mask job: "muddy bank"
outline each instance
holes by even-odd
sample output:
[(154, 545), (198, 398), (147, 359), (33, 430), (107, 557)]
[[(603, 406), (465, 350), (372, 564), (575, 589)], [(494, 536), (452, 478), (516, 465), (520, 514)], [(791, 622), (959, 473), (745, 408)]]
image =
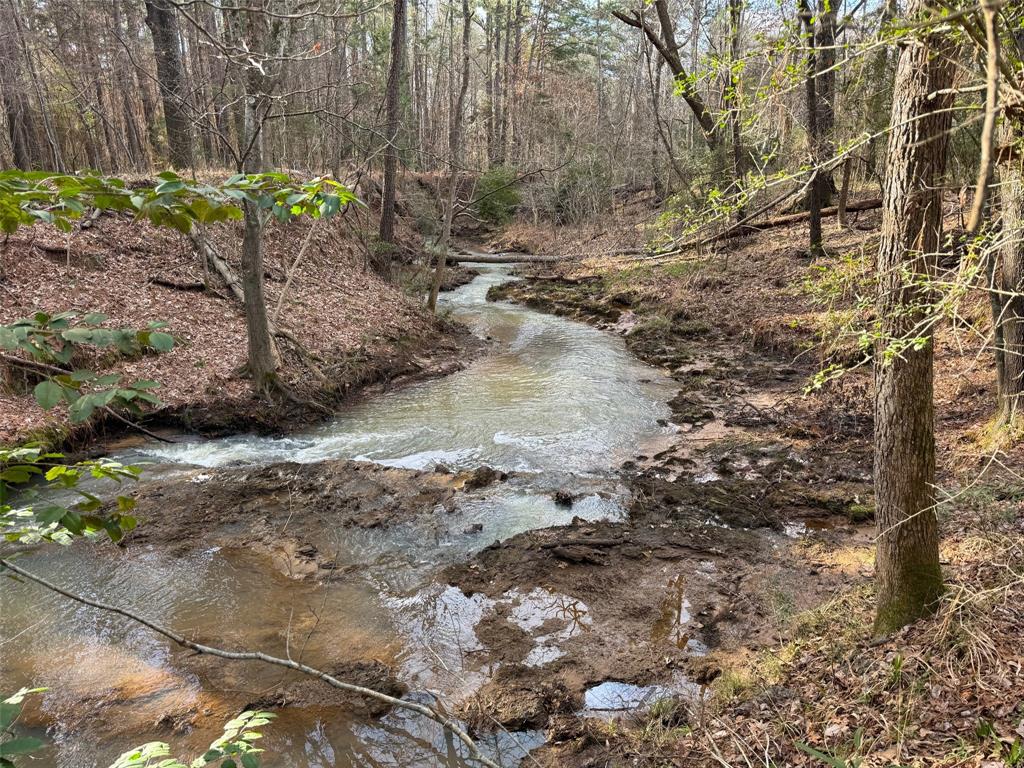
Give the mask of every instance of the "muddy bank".
[(188, 470), (166, 480), (150, 481), (133, 494), (140, 525), (125, 540), (127, 547), (150, 546), (172, 553), (186, 554), (203, 546), (246, 548), (271, 553), (280, 571), (293, 578), (328, 578), (348, 566), (337, 552), (330, 552), (331, 531), (344, 536), (344, 529), (379, 529), (453, 513), (457, 490), (468, 489), (478, 490), (503, 481), (504, 475), (485, 467), (465, 472), (404, 470), (367, 462), (331, 460), (308, 464), (283, 463), (264, 466)]
[(644, 361), (670, 371), (679, 392), (669, 403), (677, 433), (652, 455), (638, 456), (621, 467), (633, 497), (626, 522), (585, 522), (524, 533), (488, 547), (466, 563), (449, 566), (445, 579), (468, 595), (544, 594), (577, 600), (588, 620), (545, 657), (537, 651), (553, 633), (545, 626), (526, 632), (495, 612), (480, 624), (491, 628), (486, 653), (503, 667), (464, 709), (471, 720), (548, 728), (551, 743), (537, 756), (548, 765), (568, 765), (584, 754), (591, 722), (582, 716), (587, 692), (604, 681), (663, 687), (660, 695), (680, 698), (678, 713), (699, 706), (732, 657), (759, 652), (787, 635), (786, 618), (814, 606), (868, 574), (843, 562), (818, 555), (870, 541), (870, 458), (864, 441), (846, 440), (837, 448), (834, 430), (812, 418), (813, 411), (795, 404), (807, 374), (788, 359), (741, 345), (727, 330), (704, 323), (699, 306), (686, 312), (627, 291), (611, 290), (605, 275), (529, 279), (492, 288), (488, 298), (519, 302), (536, 309), (582, 320), (623, 336), (630, 350)]

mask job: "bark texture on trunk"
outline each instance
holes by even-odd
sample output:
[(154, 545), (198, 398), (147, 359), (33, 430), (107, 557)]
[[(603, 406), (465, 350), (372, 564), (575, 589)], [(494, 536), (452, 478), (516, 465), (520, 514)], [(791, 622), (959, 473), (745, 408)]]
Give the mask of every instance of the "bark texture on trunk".
[(822, 162), (822, 145), (819, 124), (819, 100), (817, 90), (817, 78), (818, 58), (815, 40), (815, 20), (807, 0), (799, 0), (799, 14), (804, 29), (807, 47), (806, 66), (807, 74), (805, 79), (808, 144), (813, 174), (807, 193), (806, 200), (809, 213), (809, 251), (811, 256), (816, 258), (823, 255), (821, 212), (824, 203), (825, 179), (819, 168)]
[[(933, 424), (933, 346), (931, 338), (917, 350), (908, 344), (892, 356), (893, 344), (930, 333), (920, 327), (928, 297), (914, 276), (930, 275), (941, 238), (941, 185), (946, 163), (953, 71), (951, 59), (936, 53), (946, 41), (933, 34), (903, 45), (897, 69), (883, 198), (882, 233), (878, 256), (878, 294), (877, 309), (882, 335), (875, 366), (875, 439), (874, 478), (878, 532), (876, 564), (877, 598), (875, 633), (888, 633), (933, 611), (943, 591), (935, 510), (935, 454)], [(931, 0), (914, 0), (908, 12), (911, 18), (932, 6)]]
[(999, 188), (1002, 212), (1002, 247), (999, 256), (999, 267), (995, 272), (993, 302), (999, 388), (998, 424), (1015, 426), (1024, 420), (1024, 170), (1020, 153), (1011, 151), (1009, 161), (1000, 168), (1001, 183)]
[(173, 5), (167, 0), (146, 0), (146, 23), (152, 35), (159, 84), (164, 112), (170, 161), (174, 168), (187, 168), (193, 165), (190, 126), (184, 107), (185, 87), (185, 76), (180, 44), (178, 23)]
[(384, 160), (383, 196), (379, 230), (379, 240), (384, 243), (394, 243), (394, 230), (396, 210), (396, 192), (398, 157), (397, 141), (399, 128), (401, 79), (403, 75), (406, 28), (406, 0), (394, 0), (390, 55), (390, 63), (385, 96), (385, 110), (386, 116), (385, 135), (388, 143)]

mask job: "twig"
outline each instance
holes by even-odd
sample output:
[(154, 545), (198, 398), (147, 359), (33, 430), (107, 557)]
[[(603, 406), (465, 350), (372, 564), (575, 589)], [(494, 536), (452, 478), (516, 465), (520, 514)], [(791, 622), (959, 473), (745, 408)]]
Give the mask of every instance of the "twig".
[(999, 101), (999, 38), (997, 26), (998, 3), (987, 0), (982, 5), (985, 26), (987, 47), (986, 52), (986, 109), (981, 136), (981, 153), (976, 184), (976, 189), (966, 229), (966, 233), (970, 236), (976, 235), (980, 227), (991, 180), (994, 158), (993, 149)]
[(291, 267), (287, 269), (285, 283), (278, 298), (271, 320), (275, 325), (279, 320), (284, 301), (300, 264), (306, 253), (312, 240), (313, 235), (317, 227), (317, 221), (314, 220), (310, 227), (297, 255), (292, 263)]
[(261, 661), (265, 663), (292, 669), (320, 680), (338, 689), (354, 693), (421, 714), (436, 722), (454, 735), (465, 744), (473, 758), (489, 768), (500, 768), (498, 764), (483, 755), (474, 741), (454, 720), (426, 705), (397, 698), (366, 687), (341, 681), (325, 672), (302, 663), (269, 655), (259, 651), (230, 651), (194, 642), (176, 632), (125, 609), (85, 597), (69, 591), (4, 559), (0, 559), (1, 566), (51, 591), (76, 602), (101, 610), (121, 615), (146, 627), (179, 645), (195, 652), (234, 661)]
[[(8, 354), (0, 353), (0, 360), (14, 366), (61, 375), (67, 375), (71, 372), (58, 367), (37, 361), (23, 359)], [(167, 443), (174, 443), (175, 441), (156, 434), (136, 423), (119, 414), (108, 405), (103, 407), (104, 411), (123, 423), (156, 440)]]

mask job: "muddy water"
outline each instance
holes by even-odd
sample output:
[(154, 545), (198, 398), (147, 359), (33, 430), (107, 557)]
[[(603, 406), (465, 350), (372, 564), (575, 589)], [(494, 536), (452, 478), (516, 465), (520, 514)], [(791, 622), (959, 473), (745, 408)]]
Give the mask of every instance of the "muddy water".
[[(661, 373), (632, 359), (619, 339), (580, 324), (511, 305), (485, 302), (487, 288), (510, 278), (504, 267), (481, 266), (482, 275), (442, 299), (453, 315), (496, 343), (493, 352), (452, 376), (388, 393), (357, 405), (313, 430), (279, 439), (239, 436), (221, 440), (149, 445), (127, 459), (154, 462), (150, 475), (184, 475), (201, 485), (204, 467), (353, 458), (409, 468), (490, 466), (519, 473), (514, 481), (462, 497), (455, 514), (372, 531), (324, 530), (325, 545), (339, 565), (338, 575), (322, 582), (294, 579), (266, 554), (211, 546), (181, 557), (150, 548), (47, 548), (22, 559), (27, 567), (111, 603), (133, 606), (149, 617), (206, 641), (296, 655), (316, 665), (374, 661), (392, 666), (415, 696), (439, 696), (453, 703), (471, 693), (495, 671), (473, 660), (483, 646), (473, 629), (484, 613), (500, 608), (536, 642), (526, 662), (542, 666), (562, 655), (559, 644), (589, 627), (588, 607), (568, 596), (544, 592), (468, 597), (433, 580), (438, 568), (491, 542), (529, 529), (568, 522), (574, 514), (591, 519), (621, 515), (625, 491), (617, 482), (616, 467), (665, 433), (666, 401), (674, 392)], [(213, 670), (196, 666), (177, 649), (130, 623), (47, 595), (28, 584), (5, 584), (0, 595), (0, 691), (30, 684), (52, 689), (28, 715), (25, 726), (48, 727), (49, 761), (56, 766), (105, 766), (125, 748), (150, 740), (168, 740), (182, 752), (201, 750), (237, 708), (280, 688), (281, 671), (245, 665)], [(267, 766), (471, 765), (441, 729), (398, 711), (377, 719), (349, 717), (345, 710), (299, 696), (301, 706), (285, 707), (266, 734)], [(527, 732), (483, 737), (484, 747), (504, 765), (517, 765), (542, 736)], [(579, 497), (571, 509), (556, 505), (549, 496), (553, 488), (566, 488)]]

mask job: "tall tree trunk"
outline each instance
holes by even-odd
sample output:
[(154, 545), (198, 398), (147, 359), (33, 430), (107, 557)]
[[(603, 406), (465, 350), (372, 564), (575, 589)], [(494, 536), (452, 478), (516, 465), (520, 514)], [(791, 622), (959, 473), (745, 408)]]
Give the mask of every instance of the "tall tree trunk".
[(448, 185), (448, 198), (445, 210), (441, 236), (438, 243), (437, 259), (434, 276), (428, 301), (429, 311), (436, 311), (437, 298), (443, 281), (444, 271), (449, 250), (458, 184), (458, 171), (461, 159), (462, 128), (464, 107), (469, 83), (470, 54), (469, 49), (471, 14), (468, 0), (462, 0), (463, 22), (462, 32), (461, 79), (449, 131), (449, 159), (450, 165)]
[(179, 36), (178, 20), (173, 6), (169, 0), (145, 0), (146, 12), (145, 21), (152, 35), (157, 72), (157, 79), (160, 87), (166, 127), (170, 164), (179, 169), (193, 167), (191, 138), (188, 119), (184, 109), (185, 81)]
[[(882, 335), (875, 366), (875, 438), (874, 478), (878, 532), (876, 564), (877, 598), (875, 633), (885, 634), (934, 611), (943, 589), (939, 557), (934, 485), (935, 459), (933, 424), (933, 343), (931, 339), (916, 349), (913, 340), (921, 336), (927, 296), (916, 277), (930, 275), (941, 236), (942, 217), (941, 190), (946, 161), (954, 65), (951, 58), (936, 53), (949, 42), (935, 33), (903, 45), (897, 68), (883, 197), (884, 205), (878, 260), (878, 294), (877, 309)], [(912, 0), (908, 15), (913, 19), (924, 10), (939, 11), (936, 0)]]
[[(836, 85), (836, 24), (838, 4), (831, 0), (818, 0), (818, 9), (815, 18), (815, 54), (817, 74), (816, 79), (816, 127), (818, 135), (818, 150), (819, 162), (825, 162), (832, 158), (835, 153), (835, 105), (837, 96)], [(832, 204), (832, 197), (836, 190), (833, 173), (829, 171), (821, 171), (822, 185), (820, 191), (822, 208)]]
[[(733, 174), (737, 185), (741, 188), (745, 171), (745, 165), (741, 126), (741, 86), (740, 71), (737, 65), (740, 59), (741, 31), (743, 0), (729, 0), (729, 30), (730, 56), (728, 114), (731, 131)], [(736, 220), (743, 218), (744, 211), (741, 205), (736, 212)]]
[(997, 350), (999, 401), (998, 424), (1016, 427), (1024, 417), (1024, 239), (1024, 156), (1021, 152), (1021, 133), (1006, 129), (1003, 134), (1007, 142), (1006, 160), (1000, 167), (1000, 197), (1002, 213), (1002, 247), (992, 286), (994, 325)]
[(401, 83), (403, 74), (406, 31), (406, 0), (394, 0), (390, 52), (390, 62), (385, 95), (385, 134), (388, 144), (385, 152), (382, 205), (379, 228), (379, 238), (382, 243), (393, 244), (396, 209), (396, 192), (398, 156), (397, 144), (400, 118), (400, 101)]
[(808, 50), (806, 58), (806, 98), (808, 143), (812, 169), (812, 175), (806, 198), (809, 215), (809, 252), (812, 257), (820, 257), (823, 253), (821, 211), (824, 204), (825, 179), (819, 167), (823, 163), (821, 140), (818, 122), (819, 112), (819, 102), (817, 92), (817, 77), (818, 59), (815, 38), (814, 18), (807, 0), (798, 0), (799, 14), (804, 30), (804, 36)]

